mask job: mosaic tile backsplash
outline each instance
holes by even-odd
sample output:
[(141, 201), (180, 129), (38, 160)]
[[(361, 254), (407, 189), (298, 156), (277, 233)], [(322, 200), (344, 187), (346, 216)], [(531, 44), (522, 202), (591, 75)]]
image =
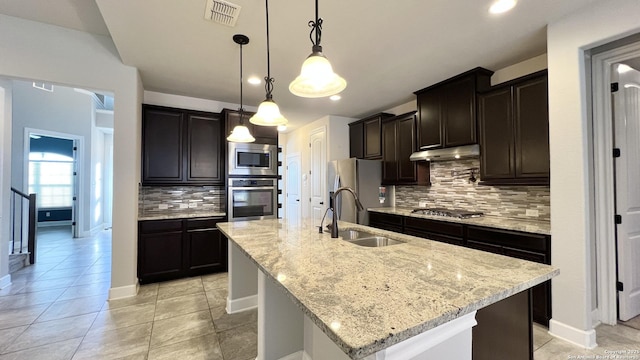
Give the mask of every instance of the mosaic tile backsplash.
[[(478, 185), (480, 178), (479, 174), (475, 175), (478, 181), (474, 182), (469, 181), (470, 175), (466, 169), (479, 168), (479, 158), (453, 161), (437, 162), (431, 163), (431, 178), (432, 186), (396, 186), (396, 207), (418, 208), (421, 202), (426, 202), (426, 207), (439, 207), (481, 211), (487, 215), (545, 221), (550, 221), (550, 191), (549, 186), (492, 186)], [(538, 216), (527, 216), (525, 211), (529, 209), (538, 211)], [(459, 173), (452, 176), (452, 171)]]
[(219, 211), (224, 212), (226, 208), (225, 199), (225, 188), (221, 186), (140, 186), (139, 193), (139, 216), (170, 215), (175, 215), (182, 212), (186, 213), (203, 212), (215, 212)]

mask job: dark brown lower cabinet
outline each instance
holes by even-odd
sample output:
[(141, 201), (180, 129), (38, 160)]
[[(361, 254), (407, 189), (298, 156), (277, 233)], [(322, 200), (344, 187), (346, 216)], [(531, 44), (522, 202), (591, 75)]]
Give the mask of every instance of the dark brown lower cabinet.
[(369, 212), (369, 226), (377, 228), (395, 232), (404, 233), (403, 222), (403, 217), (398, 215), (388, 214), (384, 214), (376, 212)]
[(138, 277), (141, 284), (162, 281), (223, 271), (227, 269), (227, 245), (215, 224), (225, 218), (199, 218), (191, 219), (154, 220), (139, 221), (138, 262)]
[(477, 325), (472, 330), (472, 360), (491, 360), (502, 359), (529, 360), (533, 359), (533, 340), (532, 319), (530, 310), (531, 302), (531, 293), (528, 289), (477, 311), (476, 316)]

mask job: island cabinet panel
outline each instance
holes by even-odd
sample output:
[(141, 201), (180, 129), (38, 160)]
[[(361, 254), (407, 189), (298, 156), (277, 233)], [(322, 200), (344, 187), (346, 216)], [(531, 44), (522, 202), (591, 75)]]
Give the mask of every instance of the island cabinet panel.
[(200, 185), (204, 184), (217, 185), (224, 183), (224, 158), (225, 150), (222, 139), (222, 122), (219, 114), (148, 105), (143, 105), (142, 157), (142, 185)]
[(391, 231), (402, 233), (404, 232), (404, 225), (403, 227), (404, 220), (403, 216), (396, 215), (390, 214), (384, 214), (376, 212), (369, 212), (369, 226)]
[(350, 158), (364, 159), (364, 122), (360, 121), (349, 124)]
[(480, 141), (481, 149), (481, 174), (482, 184), (495, 185), (510, 185), (514, 184), (537, 185), (549, 183), (549, 136), (548, 113), (548, 86), (546, 70), (507, 83), (479, 96)]
[(463, 225), (459, 224), (443, 222), (411, 217), (405, 218), (404, 231), (405, 234), (416, 236), (432, 240), (458, 245), (464, 245), (464, 232)]
[(477, 123), (476, 100), (477, 92), (487, 90), (490, 86), (490, 78), (493, 72), (482, 68), (476, 68), (416, 92), (418, 113), (417, 128), (417, 148), (421, 150), (452, 147), (473, 144), (477, 143)]
[(220, 232), (216, 227), (216, 223), (225, 219), (221, 217), (213, 218), (154, 220), (139, 221), (138, 260), (138, 277), (141, 283), (149, 283), (205, 274), (214, 272), (227, 271), (227, 252), (226, 243), (221, 236)]

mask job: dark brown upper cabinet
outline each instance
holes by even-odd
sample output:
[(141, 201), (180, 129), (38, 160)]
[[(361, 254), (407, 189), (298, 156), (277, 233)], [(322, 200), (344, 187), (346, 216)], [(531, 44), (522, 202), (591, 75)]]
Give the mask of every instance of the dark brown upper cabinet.
[(224, 156), (225, 152), (222, 137), (222, 121), (219, 114), (164, 107), (149, 105), (143, 105), (142, 138), (142, 185), (157, 185), (224, 184)]
[[(269, 144), (278, 145), (278, 132), (276, 126), (260, 126), (249, 123), (249, 119), (256, 113), (243, 111), (243, 117), (244, 125), (248, 128), (252, 136), (256, 139), (254, 143), (263, 144)], [(226, 128), (224, 139), (226, 144), (226, 138), (231, 132), (235, 126), (239, 124), (240, 118), (240, 112), (236, 110), (223, 109), (222, 114), (225, 120)]]
[(549, 183), (549, 141), (548, 118), (548, 87), (547, 74), (545, 70), (509, 82), (479, 96), (480, 139), (481, 149), (481, 176), (482, 184), (497, 185), (511, 185), (515, 184), (532, 185), (545, 185)]
[(395, 115), (384, 113), (379, 113), (349, 124), (350, 152), (350, 157), (364, 159), (377, 160), (382, 158), (381, 124), (383, 120), (394, 116)]
[(473, 144), (477, 143), (476, 93), (489, 90), (492, 71), (479, 67), (416, 92), (418, 113), (417, 126), (417, 146), (418, 150), (436, 149)]
[(415, 112), (411, 112), (388, 119), (382, 120), (382, 183), (385, 185), (410, 184), (429, 185), (429, 163), (423, 162), (420, 164), (409, 160), (410, 155), (416, 150), (415, 145), (415, 137), (416, 121)]

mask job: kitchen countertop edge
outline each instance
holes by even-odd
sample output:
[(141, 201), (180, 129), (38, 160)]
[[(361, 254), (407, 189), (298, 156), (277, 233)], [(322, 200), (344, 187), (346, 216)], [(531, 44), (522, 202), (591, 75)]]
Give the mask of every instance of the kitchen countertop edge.
[(158, 214), (138, 216), (138, 221), (157, 220), (185, 219), (195, 218), (210, 217), (225, 217), (227, 212), (194, 212), (188, 213), (184, 213), (166, 214)]

